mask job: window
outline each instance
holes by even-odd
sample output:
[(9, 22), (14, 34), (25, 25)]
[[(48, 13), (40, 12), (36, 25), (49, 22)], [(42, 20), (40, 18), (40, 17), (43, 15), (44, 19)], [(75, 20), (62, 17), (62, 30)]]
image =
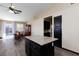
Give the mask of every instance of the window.
[(24, 31), (24, 25), (20, 23), (16, 24), (16, 31)]

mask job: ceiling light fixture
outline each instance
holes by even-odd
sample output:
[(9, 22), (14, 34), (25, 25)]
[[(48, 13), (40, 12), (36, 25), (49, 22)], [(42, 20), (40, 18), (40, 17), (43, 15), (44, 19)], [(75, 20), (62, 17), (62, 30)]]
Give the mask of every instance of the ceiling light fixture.
[(22, 11), (15, 8), (15, 7), (11, 2), (11, 5), (9, 7), (1, 5), (0, 6), (8, 8), (10, 13), (18, 14), (22, 13)]
[(8, 11), (13, 14), (15, 13), (11, 10)]

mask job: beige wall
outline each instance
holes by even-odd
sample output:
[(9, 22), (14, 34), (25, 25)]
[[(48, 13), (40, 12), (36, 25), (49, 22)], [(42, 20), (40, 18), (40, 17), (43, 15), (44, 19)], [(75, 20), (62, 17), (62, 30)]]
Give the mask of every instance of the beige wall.
[[(57, 15), (62, 15), (62, 47), (68, 49), (79, 53), (79, 4), (75, 4), (71, 6), (70, 5), (65, 8), (64, 9), (64, 5), (63, 8), (61, 5), (60, 7), (56, 6), (57, 7), (59, 8), (56, 9), (57, 10), (53, 12), (53, 9), (52, 9), (48, 11), (46, 11), (50, 13), (45, 13), (47, 12), (40, 14), (41, 15), (37, 17), (36, 20), (35, 19), (32, 23), (31, 21), (32, 27), (32, 34), (39, 35), (39, 34), (43, 36), (43, 18), (48, 17), (46, 16), (51, 16), (52, 14), (52, 17), (59, 16)], [(60, 8), (61, 7), (61, 10)], [(53, 31), (52, 32), (53, 34)]]
[(63, 22), (62, 27), (63, 29), (62, 32), (63, 30), (62, 35), (63, 35), (62, 38), (63, 39), (62, 42), (63, 47), (74, 51), (79, 53), (79, 5), (72, 7), (69, 9), (65, 11), (64, 11), (62, 15), (63, 15), (62, 22)]
[(2, 21), (0, 19), (0, 37), (2, 37)]
[(33, 22), (32, 22), (31, 26), (32, 24), (32, 29), (31, 27), (32, 31), (32, 35), (38, 35), (43, 36), (43, 18), (42, 20), (41, 18), (37, 20)]

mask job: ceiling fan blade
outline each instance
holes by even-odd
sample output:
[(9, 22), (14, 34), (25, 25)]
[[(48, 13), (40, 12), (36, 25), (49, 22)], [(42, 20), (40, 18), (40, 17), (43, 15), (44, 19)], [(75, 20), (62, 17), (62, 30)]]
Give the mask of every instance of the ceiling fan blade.
[(20, 10), (15, 10), (15, 11), (19, 12), (23, 12)]
[(23, 11), (19, 10), (15, 9), (17, 8), (13, 8), (15, 7), (11, 2), (11, 6), (7, 7), (8, 6), (0, 5), (0, 6), (5, 7), (14, 12), (14, 14), (19, 14)]
[(23, 11), (19, 10), (9, 7), (10, 11), (11, 10), (16, 14), (17, 13), (18, 14), (22, 12)]
[(22, 12), (14, 11), (15, 14), (20, 14)]
[(2, 7), (9, 8), (9, 7), (2, 5), (0, 5)]

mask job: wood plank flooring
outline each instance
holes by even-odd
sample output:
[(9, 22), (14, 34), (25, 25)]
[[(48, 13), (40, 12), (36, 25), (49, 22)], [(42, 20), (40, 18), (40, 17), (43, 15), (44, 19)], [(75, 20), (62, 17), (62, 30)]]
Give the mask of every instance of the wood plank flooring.
[(54, 50), (55, 56), (79, 56), (79, 55), (66, 50), (56, 47), (55, 48), (55, 52)]
[(25, 51), (25, 45), (24, 40), (18, 41), (14, 41), (13, 39), (9, 40), (11, 39), (8, 39), (4, 40), (0, 40), (0, 56), (26, 56)]
[[(0, 39), (0, 56), (26, 56), (25, 49), (25, 40), (23, 39), (18, 41), (13, 39)], [(71, 52), (67, 51), (66, 50), (55, 47), (55, 56), (79, 56), (79, 55), (76, 54)]]

